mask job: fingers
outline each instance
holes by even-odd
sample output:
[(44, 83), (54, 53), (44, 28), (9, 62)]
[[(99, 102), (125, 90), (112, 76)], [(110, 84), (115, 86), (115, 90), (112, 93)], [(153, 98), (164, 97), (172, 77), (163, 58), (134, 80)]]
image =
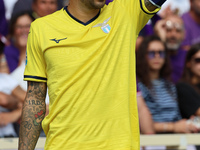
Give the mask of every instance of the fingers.
[(199, 130), (196, 126), (191, 123), (187, 123), (186, 130), (187, 128), (187, 133), (198, 133), (199, 131)]
[(163, 19), (161, 20), (160, 20), (156, 23), (155, 28), (156, 31), (160, 29), (164, 29), (165, 27), (165, 23), (167, 22)]
[(162, 20), (160, 20), (155, 24), (154, 29), (155, 33), (163, 40), (161, 41), (165, 41), (166, 39), (166, 30), (165, 26), (166, 22), (163, 18)]

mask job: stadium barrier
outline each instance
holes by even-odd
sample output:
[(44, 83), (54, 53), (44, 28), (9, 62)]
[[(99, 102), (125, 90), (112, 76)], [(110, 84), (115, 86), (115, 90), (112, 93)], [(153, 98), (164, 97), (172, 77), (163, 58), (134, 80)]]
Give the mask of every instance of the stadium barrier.
[[(200, 145), (200, 134), (157, 134), (153, 135), (141, 135), (140, 138), (141, 147), (152, 146), (165, 146), (169, 149), (174, 149), (172, 150), (181, 149), (186, 149), (187, 145)], [(16, 150), (18, 146), (18, 138), (0, 138), (0, 150)], [(43, 150), (46, 138), (39, 138), (36, 148), (38, 150)]]

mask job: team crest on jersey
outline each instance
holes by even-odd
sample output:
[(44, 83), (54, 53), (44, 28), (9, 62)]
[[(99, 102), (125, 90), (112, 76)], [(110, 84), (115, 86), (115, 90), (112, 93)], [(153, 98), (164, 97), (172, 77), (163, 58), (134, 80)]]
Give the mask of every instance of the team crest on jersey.
[(111, 28), (109, 24), (107, 24), (111, 17), (110, 17), (107, 19), (102, 23), (100, 23), (92, 27), (101, 27), (101, 28), (103, 32), (108, 34), (110, 32)]
[(108, 24), (100, 28), (106, 33), (109, 33), (111, 29), (112, 28), (108, 25), (110, 24)]

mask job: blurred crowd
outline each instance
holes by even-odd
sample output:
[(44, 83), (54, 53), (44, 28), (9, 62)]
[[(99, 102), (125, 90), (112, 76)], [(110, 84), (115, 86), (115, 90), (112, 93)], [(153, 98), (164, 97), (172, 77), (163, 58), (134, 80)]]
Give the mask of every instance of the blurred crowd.
[[(139, 117), (141, 133), (144, 134), (167, 133), (196, 133), (200, 132), (200, 99), (200, 0), (168, 0), (159, 12), (148, 23), (139, 34), (136, 45), (136, 64), (137, 86), (137, 96)], [(18, 132), (22, 107), (23, 101), (25, 97), (27, 88), (26, 82), (22, 80), (26, 61), (26, 45), (31, 23), (36, 19), (50, 14), (68, 4), (68, 0), (0, 0), (0, 137), (14, 137), (18, 136)], [(47, 108), (48, 110), (48, 96), (46, 97)], [(108, 5), (113, 0), (106, 0)]]

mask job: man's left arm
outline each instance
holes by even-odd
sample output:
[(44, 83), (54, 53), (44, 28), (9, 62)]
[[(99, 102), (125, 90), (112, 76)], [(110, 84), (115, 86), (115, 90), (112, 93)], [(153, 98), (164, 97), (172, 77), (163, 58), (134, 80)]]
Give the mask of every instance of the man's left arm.
[(153, 11), (158, 8), (162, 6), (162, 4), (167, 0), (144, 0), (145, 5), (146, 7), (149, 11)]

